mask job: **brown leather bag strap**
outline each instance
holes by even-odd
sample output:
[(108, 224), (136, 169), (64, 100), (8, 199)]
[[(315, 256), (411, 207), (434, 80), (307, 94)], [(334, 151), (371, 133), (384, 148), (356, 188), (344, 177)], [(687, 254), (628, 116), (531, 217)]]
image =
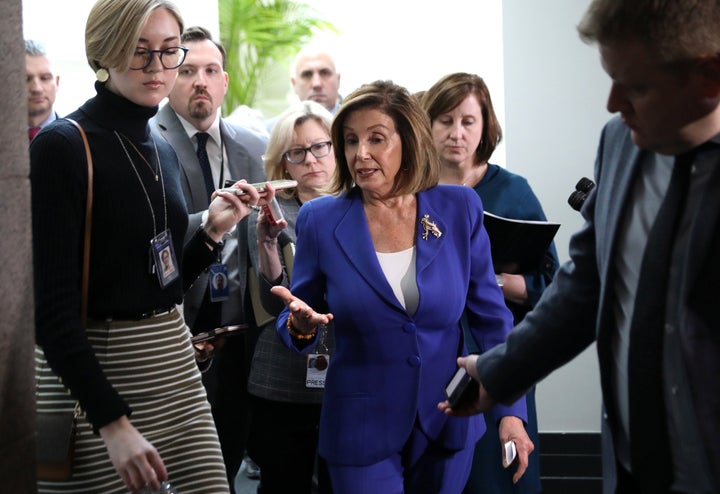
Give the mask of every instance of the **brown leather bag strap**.
[(86, 203), (85, 226), (83, 257), (82, 289), (81, 312), (81, 322), (84, 328), (87, 322), (89, 280), (90, 258), (91, 225), (92, 215), (93, 191), (93, 169), (91, 151), (87, 137), (82, 127), (75, 121), (69, 118), (65, 118), (78, 129), (83, 141), (86, 153), (87, 169), (87, 198)]

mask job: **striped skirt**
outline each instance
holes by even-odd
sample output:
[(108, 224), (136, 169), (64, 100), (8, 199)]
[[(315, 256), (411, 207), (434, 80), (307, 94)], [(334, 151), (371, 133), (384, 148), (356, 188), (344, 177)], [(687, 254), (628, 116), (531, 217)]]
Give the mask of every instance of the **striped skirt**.
[[(89, 321), (87, 331), (90, 342), (109, 381), (132, 409), (131, 423), (158, 451), (167, 469), (170, 482), (180, 494), (220, 494), (229, 492), (223, 459), (210, 409), (195, 361), (187, 327), (178, 311), (173, 310), (166, 314), (138, 321)], [(75, 440), (75, 460), (73, 478), (64, 482), (38, 481), (38, 493), (127, 493), (127, 489), (112, 465), (101, 437), (93, 433), (91, 424), (82, 415), (79, 420)], [(37, 411), (72, 409), (75, 403), (47, 364), (42, 350), (36, 347)]]

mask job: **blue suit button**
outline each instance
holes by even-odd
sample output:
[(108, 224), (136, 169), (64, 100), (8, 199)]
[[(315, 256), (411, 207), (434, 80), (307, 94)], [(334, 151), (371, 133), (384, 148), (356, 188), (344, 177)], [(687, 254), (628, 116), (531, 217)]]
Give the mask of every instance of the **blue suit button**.
[(421, 364), (421, 360), (419, 356), (414, 355), (414, 356), (409, 357), (407, 360), (408, 364), (413, 367), (419, 367)]
[(409, 333), (415, 333), (416, 331), (416, 327), (414, 323), (406, 323), (403, 327), (404, 332)]

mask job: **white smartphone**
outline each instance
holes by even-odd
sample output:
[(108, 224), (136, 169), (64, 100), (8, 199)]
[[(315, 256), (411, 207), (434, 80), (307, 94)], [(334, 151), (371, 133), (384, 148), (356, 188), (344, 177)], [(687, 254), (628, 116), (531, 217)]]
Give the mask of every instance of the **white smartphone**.
[(512, 464), (516, 457), (517, 453), (515, 442), (511, 440), (504, 443), (504, 463), (506, 467)]
[[(281, 180), (277, 180), (269, 181), (276, 190), (280, 190), (297, 187), (297, 181), (293, 180), (283, 179)], [(232, 193), (238, 196), (246, 195), (242, 189), (231, 187), (237, 181), (230, 180), (226, 180), (224, 186), (220, 191)], [(265, 186), (266, 182), (260, 182), (251, 184), (260, 193), (265, 192)]]

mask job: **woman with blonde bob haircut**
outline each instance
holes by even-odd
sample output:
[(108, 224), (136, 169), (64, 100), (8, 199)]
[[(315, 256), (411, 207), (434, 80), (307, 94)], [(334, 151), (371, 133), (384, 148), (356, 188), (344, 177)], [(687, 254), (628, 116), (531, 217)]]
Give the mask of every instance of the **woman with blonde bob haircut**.
[[(43, 477), (38, 482), (39, 493), (117, 493), (157, 491), (166, 480), (182, 494), (220, 494), (229, 492), (223, 460), (209, 404), (195, 360), (189, 329), (177, 307), (192, 282), (219, 256), (224, 233), (245, 217), (260, 200), (255, 188), (243, 182), (234, 185), (247, 192), (242, 197), (219, 191), (209, 206), (206, 222), (185, 242), (188, 220), (176, 154), (166, 141), (153, 138), (148, 122), (172, 88), (187, 50), (179, 44), (183, 23), (176, 6), (164, 0), (98, 0), (91, 10), (86, 27), (86, 58), (96, 74), (95, 95), (65, 119), (54, 120), (33, 141), (30, 147), (36, 332), (37, 415), (41, 418), (78, 405), (81, 410), (74, 432), (74, 461), (70, 479)], [(89, 258), (83, 245), (87, 213), (91, 213)], [(88, 172), (85, 145), (90, 146), (92, 176)], [(87, 136), (87, 143), (70, 119), (75, 120)]]
[(166, 0), (132, 0), (127, 2), (113, 1), (96, 2), (90, 13), (86, 25), (85, 38), (86, 58), (92, 70), (96, 72), (101, 69), (114, 68), (122, 72), (130, 68), (132, 58), (128, 57), (128, 53), (134, 53), (142, 30), (155, 9), (162, 8), (172, 15), (178, 23), (181, 33), (184, 28), (182, 16), (176, 5)]

